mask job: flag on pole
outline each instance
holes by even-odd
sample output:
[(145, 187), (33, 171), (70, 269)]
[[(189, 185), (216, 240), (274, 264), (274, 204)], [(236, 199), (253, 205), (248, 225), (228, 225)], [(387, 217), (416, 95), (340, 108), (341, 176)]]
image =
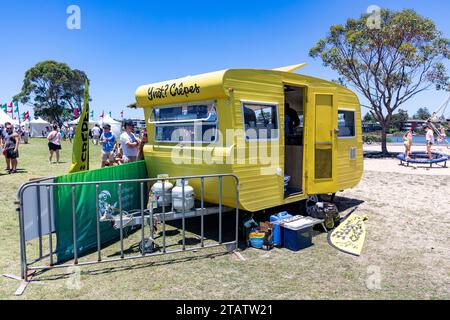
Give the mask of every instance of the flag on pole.
[(7, 110), (7, 104), (5, 103), (6, 104), (2, 104), (1, 107), (4, 111), (6, 114)]
[(112, 112), (110, 111), (109, 113), (109, 117), (112, 117)]
[(89, 107), (89, 102), (88, 83), (86, 79), (85, 84), (84, 99), (83, 108), (80, 119), (75, 130), (75, 135), (73, 143), (72, 158), (72, 164), (69, 173), (79, 172), (80, 171), (89, 170)]
[(16, 102), (18, 101), (14, 102), (15, 109), (14, 112), (17, 113), (19, 122), (21, 120), (20, 118), (20, 114), (18, 102)]
[(8, 106), (7, 114), (8, 113), (14, 114), (13, 113), (13, 105), (11, 102)]

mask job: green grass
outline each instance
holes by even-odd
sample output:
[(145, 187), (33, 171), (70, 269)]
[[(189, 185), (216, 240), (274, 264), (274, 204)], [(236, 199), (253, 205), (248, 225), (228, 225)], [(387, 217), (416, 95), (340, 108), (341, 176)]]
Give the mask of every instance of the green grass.
[[(79, 289), (72, 286), (73, 270), (69, 268), (47, 271), (34, 278), (40, 283), (31, 284), (20, 298), (12, 296), (20, 282), (0, 277), (0, 298), (5, 299), (229, 299), (421, 299), (435, 299), (450, 298), (448, 283), (448, 250), (438, 244), (433, 254), (426, 246), (408, 245), (408, 239), (399, 239), (393, 229), (393, 218), (405, 209), (388, 206), (397, 198), (379, 200), (367, 192), (361, 192), (370, 185), (377, 192), (388, 190), (394, 193), (402, 184), (385, 186), (383, 182), (392, 180), (390, 173), (365, 173), (360, 187), (345, 191), (337, 200), (343, 215), (356, 205), (360, 204), (359, 213), (368, 213), (366, 245), (361, 257), (354, 257), (340, 252), (328, 245), (325, 233), (317, 233), (314, 239), (314, 246), (296, 253), (283, 249), (268, 250), (246, 249), (241, 252), (247, 261), (240, 261), (220, 247), (201, 251), (90, 266), (81, 268)], [(18, 220), (14, 203), (20, 184), (34, 178), (67, 174), (71, 158), (70, 143), (63, 143), (62, 158), (63, 164), (48, 164), (48, 153), (45, 140), (32, 139), (30, 144), (21, 146), (19, 164), (20, 174), (0, 176), (2, 188), (0, 194), (0, 273), (19, 274), (19, 253)], [(427, 241), (448, 239), (448, 227), (437, 231), (423, 227), (423, 222), (412, 219), (397, 227), (402, 229), (415, 227)], [(381, 288), (373, 290), (367, 289), (368, 268), (375, 265), (381, 269)], [(136, 252), (140, 231), (125, 240), (125, 250)], [(91, 147), (91, 168), (98, 168), (100, 164), (100, 147)], [(423, 184), (434, 183), (442, 185), (447, 177), (422, 177)], [(118, 256), (118, 244), (105, 248), (103, 255)], [(174, 246), (178, 246), (179, 234), (168, 239)], [(439, 198), (437, 205), (449, 205)], [(36, 244), (30, 244), (28, 250), (36, 250)], [(414, 208), (410, 208), (412, 216), (416, 216)], [(95, 254), (82, 259), (95, 258)], [(392, 181), (400, 181), (397, 175)], [(196, 236), (189, 232), (188, 237)], [(395, 243), (395, 249), (389, 249)]]

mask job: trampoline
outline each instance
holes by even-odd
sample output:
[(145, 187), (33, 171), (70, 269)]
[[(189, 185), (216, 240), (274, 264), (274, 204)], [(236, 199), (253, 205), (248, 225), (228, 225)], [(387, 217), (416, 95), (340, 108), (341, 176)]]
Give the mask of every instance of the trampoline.
[[(411, 152), (410, 155), (410, 159), (406, 159), (406, 157), (404, 153), (398, 154), (397, 157), (400, 161), (400, 163), (402, 166), (405, 162), (408, 167), (410, 163), (417, 164), (429, 164), (431, 168), (434, 164), (439, 165), (437, 166), (447, 167), (446, 162), (449, 160), (450, 156), (443, 153), (440, 153), (432, 152), (432, 159), (428, 159), (428, 154), (424, 152), (419, 152), (415, 151), (417, 152)], [(439, 164), (443, 163), (443, 165)]]

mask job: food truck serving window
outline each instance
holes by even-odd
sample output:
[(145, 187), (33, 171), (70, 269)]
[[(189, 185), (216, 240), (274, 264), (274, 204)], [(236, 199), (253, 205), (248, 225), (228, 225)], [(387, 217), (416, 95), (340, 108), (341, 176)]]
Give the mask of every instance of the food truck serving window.
[(263, 140), (278, 139), (278, 115), (277, 108), (278, 110), (277, 104), (249, 102), (243, 102), (242, 105), (246, 139), (249, 140)]
[(349, 110), (338, 110), (338, 124), (339, 132), (338, 137), (342, 138), (347, 137), (355, 137), (355, 111)]
[(217, 115), (214, 101), (207, 101), (194, 103), (180, 104), (170, 106), (158, 107), (153, 108), (149, 123), (155, 124), (155, 140), (159, 142), (214, 142), (217, 138)]

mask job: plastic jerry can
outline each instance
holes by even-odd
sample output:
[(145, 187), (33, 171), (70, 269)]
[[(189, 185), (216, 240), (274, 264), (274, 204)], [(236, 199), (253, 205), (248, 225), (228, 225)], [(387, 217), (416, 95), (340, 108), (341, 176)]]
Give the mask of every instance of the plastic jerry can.
[[(282, 229), (280, 225), (274, 225), (273, 230), (273, 239), (274, 245), (278, 246), (282, 246), (284, 241), (283, 236), (283, 227)], [(270, 218), (270, 222), (272, 222), (287, 219), (293, 217), (288, 212), (284, 211), (279, 213), (275, 215), (271, 215)]]

